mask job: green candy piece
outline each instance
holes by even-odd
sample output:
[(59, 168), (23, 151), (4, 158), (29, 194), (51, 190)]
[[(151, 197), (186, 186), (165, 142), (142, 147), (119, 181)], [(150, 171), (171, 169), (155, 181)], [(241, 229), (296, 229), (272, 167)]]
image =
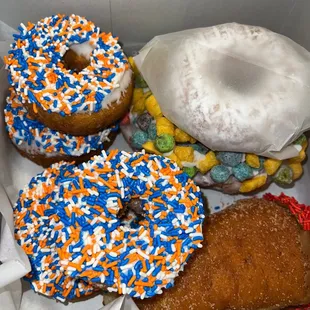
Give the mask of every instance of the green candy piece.
[(281, 166), (273, 178), (276, 183), (280, 185), (290, 185), (293, 181), (293, 170), (288, 166), (284, 165), (282, 166)]
[(157, 132), (156, 125), (155, 123), (151, 123), (148, 128), (147, 133), (150, 140), (155, 140), (157, 136)]
[(132, 142), (133, 146), (139, 149), (141, 149), (144, 143), (146, 143), (148, 141), (148, 137), (147, 133), (146, 133), (141, 130), (137, 130), (133, 135), (132, 138)]
[(183, 171), (187, 174), (188, 174), (189, 177), (192, 178), (196, 175), (197, 172), (197, 168), (195, 167), (183, 167)]
[(295, 140), (294, 144), (297, 145), (295, 144), (300, 145), (301, 145), (307, 141), (307, 139), (305, 135), (303, 134), (296, 140)]
[(169, 134), (165, 134), (165, 133), (157, 137), (155, 141), (155, 145), (156, 149), (162, 153), (166, 153), (172, 151), (175, 145), (175, 141), (173, 136)]
[(135, 88), (147, 88), (148, 86), (146, 82), (142, 76), (143, 75), (137, 75), (135, 78)]
[(231, 174), (230, 169), (227, 167), (223, 165), (219, 165), (215, 166), (211, 169), (210, 174), (213, 181), (217, 183), (223, 183), (227, 181)]
[(248, 179), (252, 178), (253, 174), (253, 172), (252, 168), (245, 163), (241, 163), (234, 167), (233, 168), (233, 174), (238, 181), (242, 182)]

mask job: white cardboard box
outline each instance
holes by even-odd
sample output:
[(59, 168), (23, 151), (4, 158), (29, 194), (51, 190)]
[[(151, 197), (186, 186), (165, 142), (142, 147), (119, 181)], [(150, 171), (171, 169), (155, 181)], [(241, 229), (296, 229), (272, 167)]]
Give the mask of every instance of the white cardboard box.
[[(144, 44), (156, 35), (189, 28), (204, 27), (227, 22), (236, 22), (263, 26), (289, 37), (310, 50), (310, 40), (308, 33), (310, 22), (308, 15), (310, 4), (310, 0), (174, 0), (91, 0), (87, 1), (77, 0), (0, 0), (0, 20), (15, 29), (20, 23), (35, 22), (44, 17), (58, 13), (75, 14), (82, 15), (93, 21), (105, 32), (111, 31), (120, 38), (127, 53), (132, 53), (139, 50)], [(0, 180), (7, 193), (1, 192), (0, 203), (3, 206), (8, 203), (6, 195), (13, 204), (16, 200), (17, 192), (29, 181), (31, 177), (42, 169), (20, 156), (11, 145), (6, 137), (3, 126), (2, 109), (1, 107), (0, 136)], [(102, 305), (102, 297), (97, 297), (85, 303), (63, 305), (32, 292), (28, 286), (18, 281), (4, 287), (3, 279), (11, 275), (4, 275), (4, 268), (0, 266), (0, 294), (0, 309), (18, 309), (21, 301), (21, 309), (99, 309)], [(309, 203), (308, 184), (310, 184), (310, 165), (308, 161), (305, 166), (304, 176), (297, 182), (295, 186), (286, 190), (285, 194), (294, 196), (302, 203)], [(206, 190), (205, 192), (208, 198), (211, 208), (223, 207), (242, 196), (231, 197), (214, 191)], [(129, 150), (128, 146), (120, 135), (112, 146), (120, 149)], [(266, 191), (279, 195), (282, 189), (273, 184)], [(6, 90), (7, 84), (0, 75), (0, 91)], [(2, 221), (1, 235), (9, 232), (10, 225), (6, 226)], [(5, 37), (0, 29), (0, 37)], [(19, 293), (23, 292), (22, 301)], [(1, 243), (0, 245), (0, 261), (1, 259)], [(0, 61), (0, 67), (4, 63)], [(0, 104), (3, 107), (3, 100)]]

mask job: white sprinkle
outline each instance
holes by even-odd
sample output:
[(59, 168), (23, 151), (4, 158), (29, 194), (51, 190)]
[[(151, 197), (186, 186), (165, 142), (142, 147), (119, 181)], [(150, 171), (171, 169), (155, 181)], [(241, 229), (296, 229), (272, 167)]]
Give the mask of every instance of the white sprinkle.
[(198, 237), (196, 236), (202, 237), (202, 234), (200, 233), (190, 233), (190, 237), (193, 238)]
[(120, 161), (120, 165), (122, 166), (125, 171), (129, 170), (128, 169), (128, 167), (123, 163), (125, 162)]
[(146, 273), (147, 277), (149, 277), (155, 269), (155, 267), (151, 267), (149, 271)]
[(154, 217), (155, 218), (159, 218), (161, 216), (161, 212), (157, 213)]
[(147, 255), (138, 248), (137, 251), (137, 253), (146, 259), (149, 259), (149, 256)]
[(122, 169), (121, 170), (122, 174), (123, 173), (128, 177), (130, 177), (130, 175), (126, 170)]
[(124, 188), (122, 186), (121, 189), (121, 198), (125, 198)]
[(48, 253), (46, 252), (50, 252), (52, 251), (48, 248), (43, 248), (42, 247), (41, 252)]
[(128, 264), (120, 267), (121, 270), (123, 271), (131, 269), (135, 266), (135, 261), (134, 263)]
[(86, 262), (86, 266), (90, 266), (94, 264), (95, 260), (94, 256), (89, 262)]
[(80, 209), (84, 212), (84, 213), (88, 215), (91, 214), (89, 210), (84, 207)]
[(64, 243), (68, 240), (66, 240), (66, 235), (64, 234), (63, 233), (61, 238), (63, 243)]
[(108, 287), (108, 289), (107, 287), (108, 292), (117, 292), (117, 288)]
[(192, 199), (196, 199), (196, 196), (192, 193), (189, 194), (189, 195)]
[[(90, 223), (91, 226), (95, 225), (97, 221), (97, 218), (94, 218)], [(98, 228), (102, 228), (100, 227), (95, 227)], [(94, 231), (95, 231), (95, 230), (94, 229)]]

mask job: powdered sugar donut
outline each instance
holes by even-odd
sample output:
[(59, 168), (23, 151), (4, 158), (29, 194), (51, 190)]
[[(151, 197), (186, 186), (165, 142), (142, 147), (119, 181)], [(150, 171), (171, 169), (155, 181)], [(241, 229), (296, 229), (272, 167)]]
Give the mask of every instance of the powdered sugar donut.
[(126, 57), (117, 41), (111, 34), (100, 33), (100, 29), (91, 22), (82, 17), (74, 15), (67, 16), (58, 14), (43, 19), (36, 24), (29, 23), (27, 27), (22, 24), (19, 28), (20, 33), (13, 36), (15, 40), (8, 55), (5, 59), (9, 82), (21, 94), (24, 104), (32, 115), (51, 129), (75, 135), (87, 135), (96, 133), (112, 124), (124, 115), (129, 106), (132, 93), (132, 73)]

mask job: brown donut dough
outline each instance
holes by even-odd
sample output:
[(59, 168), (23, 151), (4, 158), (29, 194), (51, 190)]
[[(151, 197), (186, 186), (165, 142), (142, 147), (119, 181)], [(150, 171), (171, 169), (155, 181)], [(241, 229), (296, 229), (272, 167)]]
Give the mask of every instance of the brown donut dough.
[(106, 108), (95, 113), (75, 113), (64, 117), (55, 112), (49, 113), (42, 108), (36, 105), (37, 113), (34, 112), (31, 104), (25, 103), (25, 106), (32, 117), (38, 120), (46, 126), (54, 130), (63, 132), (68, 134), (84, 136), (94, 134), (110, 126), (123, 117), (127, 112), (131, 103), (131, 99), (133, 91), (133, 79), (127, 89), (122, 94), (118, 102), (113, 102), (109, 104), (109, 108)]
[(109, 137), (110, 141), (106, 141), (104, 144), (104, 148), (100, 149), (94, 150), (86, 154), (84, 154), (80, 156), (71, 156), (67, 155), (51, 156), (48, 157), (42, 154), (30, 154), (20, 149), (14, 145), (17, 150), (23, 157), (27, 158), (38, 165), (43, 167), (46, 168), (53, 164), (54, 163), (62, 161), (71, 162), (75, 161), (75, 164), (79, 164), (87, 161), (91, 159), (93, 156), (98, 155), (103, 151), (101, 150), (106, 150), (111, 146), (115, 139), (117, 134), (117, 132), (110, 132)]
[(248, 199), (237, 202), (235, 206), (211, 216), (205, 228), (205, 244), (203, 248), (195, 251), (196, 255), (190, 260), (183, 273), (176, 279), (175, 287), (164, 291), (163, 295), (158, 295), (152, 299), (135, 300), (140, 310), (205, 310), (214, 309), (218, 310), (231, 309), (278, 309), (294, 305), (310, 303), (309, 258), (310, 233), (303, 231), (295, 219), (287, 209), (276, 204), (262, 199)]

